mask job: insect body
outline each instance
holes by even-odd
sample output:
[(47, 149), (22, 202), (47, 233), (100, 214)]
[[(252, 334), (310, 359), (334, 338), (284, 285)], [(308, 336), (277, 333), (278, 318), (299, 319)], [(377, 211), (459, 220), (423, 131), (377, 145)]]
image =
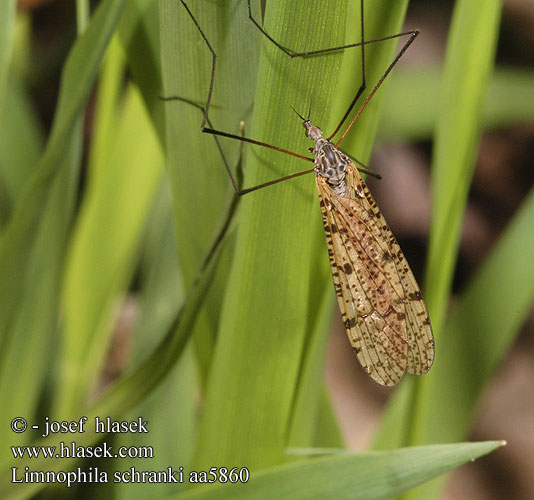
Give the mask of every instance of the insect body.
[(316, 142), (314, 147), (316, 180), (334, 285), (338, 303), (349, 339), (359, 361), (367, 373), (377, 382), (383, 385), (396, 385), (407, 372), (419, 375), (427, 372), (433, 363), (434, 353), (434, 341), (427, 310), (417, 283), (401, 250), (364, 181), (350, 159), (323, 136), (321, 130), (306, 119), (302, 122), (306, 130), (306, 136)]

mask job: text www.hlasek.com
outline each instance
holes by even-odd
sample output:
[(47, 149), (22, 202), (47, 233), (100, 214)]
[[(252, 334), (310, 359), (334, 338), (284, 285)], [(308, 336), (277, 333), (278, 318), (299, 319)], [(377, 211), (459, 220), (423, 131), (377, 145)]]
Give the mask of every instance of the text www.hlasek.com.
[(68, 444), (61, 442), (59, 448), (55, 446), (12, 446), (11, 448), (14, 458), (36, 458), (40, 457), (47, 458), (154, 458), (154, 452), (152, 446), (132, 446), (128, 447), (124, 446), (118, 448), (116, 452), (112, 451), (113, 447), (104, 442), (101, 446), (78, 446), (74, 441)]

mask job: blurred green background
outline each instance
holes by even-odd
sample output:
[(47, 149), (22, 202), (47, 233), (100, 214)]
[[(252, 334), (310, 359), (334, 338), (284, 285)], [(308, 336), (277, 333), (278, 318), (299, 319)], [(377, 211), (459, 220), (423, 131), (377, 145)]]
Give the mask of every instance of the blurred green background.
[[(342, 146), (384, 177), (369, 183), (423, 288), (436, 338), (436, 361), (428, 376), (408, 377), (395, 389), (380, 388), (364, 375), (350, 349), (336, 309), (313, 177), (306, 176), (235, 199), (218, 149), (234, 172), (243, 171), (245, 188), (310, 166), (277, 152), (200, 134), (202, 112), (184, 101), (163, 102), (159, 96), (177, 96), (205, 105), (213, 58), (180, 0), (24, 1), (0, 0), (0, 304), (1, 498), (284, 498), (531, 498), (534, 494), (532, 424), (532, 307), (534, 296), (534, 197), (532, 168), (534, 135), (534, 12), (530, 0), (376, 1), (365, 3), (365, 39), (370, 40), (417, 27), (422, 32), (366, 109)], [(312, 121), (326, 131), (334, 128), (360, 84), (362, 54), (355, 48), (325, 56), (290, 59), (263, 38), (248, 19), (247, 0), (189, 0), (189, 6), (218, 55), (211, 118), (215, 128), (247, 136), (304, 154), (311, 145), (289, 105), (304, 113), (311, 105)], [(300, 52), (358, 41), (361, 5), (356, 1), (251, 1), (255, 16), (279, 42)], [(152, 447), (153, 458), (78, 459), (14, 458), (14, 446), (58, 446), (61, 441), (83, 446)], [(27, 466), (32, 471), (100, 471), (109, 481), (66, 484), (19, 481)], [(185, 470), (183, 484), (114, 484), (112, 474), (133, 468), (139, 471)], [(397, 39), (366, 46), (367, 94), (396, 54)], [(189, 471), (209, 471), (211, 467), (251, 471), (248, 484), (192, 485)], [(120, 421), (148, 420), (149, 434), (96, 435), (91, 430), (95, 416)], [(87, 415), (87, 432), (40, 438), (45, 420), (76, 421)], [(449, 482), (443, 474), (500, 447), (504, 438), (509, 446), (456, 471)], [(10, 427), (17, 416), (29, 422), (27, 432), (15, 433)]]

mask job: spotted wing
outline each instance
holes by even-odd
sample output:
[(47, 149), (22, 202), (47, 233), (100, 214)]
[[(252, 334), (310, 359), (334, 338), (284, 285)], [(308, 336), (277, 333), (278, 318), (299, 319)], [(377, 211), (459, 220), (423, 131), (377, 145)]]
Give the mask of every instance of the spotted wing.
[(396, 385), (406, 373), (425, 374), (432, 364), (434, 352), (433, 336), (425, 305), (418, 286), (399, 246), (363, 180), (354, 166), (350, 165), (347, 172), (348, 192), (346, 198), (336, 195), (322, 176), (316, 177), (335, 290), (349, 339), (360, 363), (373, 379), (383, 385)]

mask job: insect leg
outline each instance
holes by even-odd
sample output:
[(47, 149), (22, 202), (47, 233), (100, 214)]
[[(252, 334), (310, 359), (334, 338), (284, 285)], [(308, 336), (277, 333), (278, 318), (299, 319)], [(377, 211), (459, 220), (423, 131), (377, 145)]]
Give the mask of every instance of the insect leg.
[(414, 30), (411, 34), (410, 38), (407, 40), (397, 55), (392, 62), (388, 67), (380, 79), (377, 83), (373, 88), (356, 114), (346, 129), (341, 137), (334, 146), (338, 147), (339, 145), (346, 136), (353, 125), (362, 112), (365, 108), (376, 92), (380, 87), (393, 68), (398, 62), (408, 48), (419, 34), (419, 30)]
[(247, 0), (249, 14), (249, 18), (262, 34), (279, 49), (291, 58), (322, 55), (350, 48), (360, 47), (361, 51), (362, 69), (361, 84), (342, 118), (333, 132), (328, 138), (329, 141), (337, 134), (350, 114), (359, 99), (366, 88), (365, 55), (365, 46), (369, 44), (385, 41), (405, 36), (415, 36), (418, 32), (415, 30), (408, 31), (370, 40), (365, 40), (364, 33), (364, 0), (360, 0), (360, 41), (358, 42), (335, 47), (309, 51), (299, 52), (283, 46), (272, 37), (261, 25), (254, 17), (252, 13), (251, 0)]
[[(217, 136), (225, 137), (272, 149), (313, 163), (314, 159), (273, 145), (239, 135), (215, 129), (209, 119), (209, 110), (211, 103), (213, 93), (216, 67), (217, 55), (195, 17), (184, 0), (180, 0), (196, 27), (209, 50), (212, 56), (212, 64), (210, 81), (207, 100), (204, 108), (189, 100), (179, 96), (161, 96), (162, 101), (180, 101), (189, 103), (203, 110), (203, 118), (200, 131)], [(256, 190), (291, 178), (309, 173), (313, 171), (313, 169), (283, 177), (263, 184), (242, 190), (240, 190), (235, 178), (224, 158), (225, 168), (230, 178), (231, 182), (236, 194), (240, 196)], [(217, 146), (220, 152), (223, 152), (217, 140)]]

